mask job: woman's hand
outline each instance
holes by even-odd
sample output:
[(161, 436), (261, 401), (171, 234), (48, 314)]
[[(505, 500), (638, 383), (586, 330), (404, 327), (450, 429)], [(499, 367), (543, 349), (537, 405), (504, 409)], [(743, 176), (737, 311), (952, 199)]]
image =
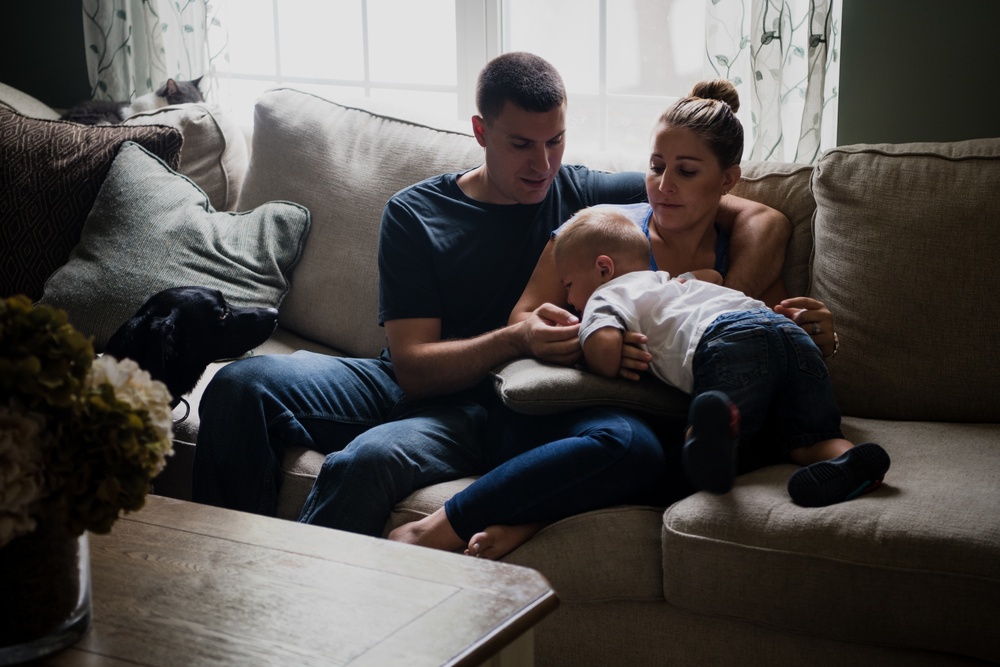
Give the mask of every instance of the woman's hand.
[(836, 348), (834, 321), (832, 313), (821, 301), (807, 297), (795, 297), (782, 300), (779, 304), (774, 306), (774, 312), (786, 316), (805, 330), (810, 336), (825, 357), (832, 357)]
[(642, 347), (647, 343), (647, 337), (637, 332), (625, 332), (623, 339), (621, 364), (619, 368), (619, 376), (628, 380), (638, 381), (647, 370), (653, 356)]

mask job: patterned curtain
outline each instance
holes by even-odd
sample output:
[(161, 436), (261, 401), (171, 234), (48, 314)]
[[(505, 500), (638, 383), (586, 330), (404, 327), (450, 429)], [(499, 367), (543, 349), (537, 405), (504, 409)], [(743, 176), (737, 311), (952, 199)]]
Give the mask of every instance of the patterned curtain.
[[(221, 55), (218, 48), (213, 54), (208, 43), (208, 34), (216, 9), (209, 0), (83, 0), (82, 8), (87, 59), (93, 99), (128, 101), (157, 89), (169, 79), (190, 80), (210, 74), (212, 59)], [(208, 90), (209, 77), (201, 85), (203, 92)]]
[(836, 101), (839, 79), (839, 8), (834, 3), (838, 0), (706, 0), (706, 46), (709, 63), (718, 77), (726, 78), (736, 85), (741, 101), (741, 118), (750, 110), (747, 159), (812, 163), (822, 151), (836, 144)]

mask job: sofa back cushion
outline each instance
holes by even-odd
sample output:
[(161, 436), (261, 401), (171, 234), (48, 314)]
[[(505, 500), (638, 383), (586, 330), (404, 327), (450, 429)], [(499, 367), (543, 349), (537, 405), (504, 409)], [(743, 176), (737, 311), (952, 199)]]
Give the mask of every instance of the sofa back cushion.
[(384, 333), (378, 325), (377, 241), (383, 205), (396, 191), (436, 173), (472, 167), (481, 161), (481, 150), (472, 136), (416, 124), (289, 89), (280, 89), (267, 92), (256, 103), (250, 164), (237, 207), (243, 211), (270, 200), (289, 200), (307, 207), (313, 216), (310, 236), (279, 316), (281, 326), (352, 356), (375, 357), (384, 344)]
[(183, 146), (178, 172), (188, 177), (207, 194), (213, 207), (220, 211), (233, 211), (236, 207), (239, 191), (248, 166), (248, 152), (243, 131), (228, 113), (214, 105), (202, 103), (188, 103), (168, 106), (131, 116), (121, 124), (128, 126), (151, 125), (164, 125), (177, 128), (183, 136)]
[(730, 191), (734, 195), (765, 204), (783, 213), (790, 221), (792, 226), (791, 237), (786, 248), (782, 273), (782, 277), (789, 295), (796, 296), (808, 294), (812, 245), (812, 218), (815, 211), (815, 202), (810, 190), (811, 166), (802, 164), (769, 162), (751, 162), (743, 165), (741, 181)]
[(1000, 271), (996, 270), (1000, 247), (1000, 199), (995, 196), (1000, 179), (1000, 138), (960, 142), (849, 146), (828, 151), (817, 163), (811, 184), (817, 205), (814, 230), (813, 295), (825, 302), (835, 314), (842, 349), (831, 365), (838, 399), (844, 414), (886, 419), (996, 422), (1000, 417), (1000, 347), (997, 343), (997, 324), (1000, 320)]

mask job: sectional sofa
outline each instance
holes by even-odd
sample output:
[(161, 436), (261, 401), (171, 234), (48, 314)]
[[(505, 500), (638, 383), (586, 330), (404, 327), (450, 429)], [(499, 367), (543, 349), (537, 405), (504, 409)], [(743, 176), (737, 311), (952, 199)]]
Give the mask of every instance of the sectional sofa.
[[(1000, 662), (1000, 641), (995, 615), (1000, 596), (1000, 384), (1000, 138), (953, 143), (843, 146), (825, 153), (815, 165), (750, 163), (735, 193), (783, 210), (794, 226), (782, 274), (792, 294), (811, 294), (825, 301), (835, 314), (842, 349), (830, 363), (848, 438), (881, 442), (894, 461), (882, 488), (856, 500), (820, 510), (792, 505), (784, 487), (793, 465), (771, 465), (745, 473), (727, 496), (694, 494), (668, 507), (620, 506), (570, 517), (544, 529), (505, 560), (537, 569), (552, 581), (562, 605), (535, 630), (535, 661), (541, 665), (975, 665)], [(250, 142), (235, 165), (240, 183), (235, 215), (207, 202), (193, 177), (176, 176), (197, 153), (182, 146), (176, 168), (150, 150), (130, 148), (128, 170), (114, 162), (70, 254), (47, 281), (41, 299), (55, 302), (88, 323), (99, 346), (141, 293), (183, 278), (224, 285), (232, 274), (232, 299), (280, 304), (279, 329), (255, 354), (285, 354), (300, 348), (349, 356), (376, 356), (385, 342), (377, 321), (376, 243), (382, 205), (394, 192), (428, 175), (479, 165), (482, 151), (464, 127), (420, 118), (418, 112), (327, 100), (289, 88), (265, 93), (257, 103)], [(497, 389), (515, 410), (541, 412), (605, 401), (656, 411), (656, 387), (600, 386), (580, 370), (550, 368), (525, 360), (497, 370)], [(148, 225), (137, 232), (128, 224), (136, 216), (157, 217), (183, 234), (186, 225), (228, 228), (235, 218), (255, 228), (228, 246), (226, 259), (254, 270), (204, 268), (198, 243), (167, 243)], [(285, 459), (278, 515), (294, 520), (323, 458), (315, 452), (291, 450)], [(176, 430), (176, 451), (154, 492), (189, 499), (191, 465), (199, 422), (196, 409)], [(398, 505), (386, 529), (431, 512), (471, 480), (464, 478), (418, 491)], [(572, 139), (565, 161), (611, 170), (645, 168), (643, 155), (573, 154)], [(174, 191), (179, 178), (185, 192), (137, 211), (105, 190)], [(96, 217), (122, 208), (114, 222), (130, 237), (117, 244), (95, 242)], [(92, 287), (101, 293), (81, 306), (65, 272), (83, 281), (96, 263), (105, 265)], [(157, 247), (132, 269), (131, 253), (144, 244)], [(0, 124), (0, 159), (10, 148)], [(180, 222), (176, 210), (196, 210)], [(1, 239), (11, 254), (17, 240)], [(8, 115), (2, 123), (32, 121)]]

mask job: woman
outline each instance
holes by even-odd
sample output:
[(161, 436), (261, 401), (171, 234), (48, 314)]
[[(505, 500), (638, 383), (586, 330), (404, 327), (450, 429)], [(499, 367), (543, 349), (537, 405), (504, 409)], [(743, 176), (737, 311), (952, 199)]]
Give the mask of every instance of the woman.
[[(689, 96), (678, 101), (664, 112), (653, 129), (646, 185), (648, 203), (622, 207), (645, 232), (650, 242), (650, 268), (677, 275), (712, 269), (722, 276), (724, 285), (747, 292), (749, 296), (763, 301), (804, 328), (826, 357), (833, 356), (836, 346), (832, 314), (820, 301), (806, 297), (788, 298), (781, 278), (761, 292), (749, 291), (728, 273), (728, 238), (723, 221), (718, 220), (721, 200), (741, 177), (740, 161), (743, 150), (743, 129), (735, 114), (739, 108), (738, 93), (727, 80), (697, 83)], [(547, 302), (567, 309), (566, 291), (557, 276), (550, 242), (543, 253), (529, 283), (510, 317), (512, 322), (526, 318), (536, 307)], [(621, 376), (636, 380), (648, 367), (649, 357), (636, 346), (623, 361)], [(635, 336), (631, 342), (642, 343), (642, 337)]]
[[(743, 149), (743, 130), (734, 113), (738, 108), (738, 95), (729, 82), (719, 81), (698, 84), (689, 96), (672, 105), (659, 120), (654, 129), (646, 186), (649, 203), (621, 207), (646, 233), (650, 243), (650, 267), (675, 274), (694, 273), (700, 278), (720, 279), (725, 285), (740, 288), (728, 271), (728, 237), (725, 230), (733, 221), (718, 220), (721, 200), (740, 179), (740, 160)], [(509, 488), (508, 497), (517, 493), (517, 480), (506, 477), (504, 466), (497, 467), (451, 499), (445, 506), (423, 520), (403, 525), (390, 533), (390, 539), (446, 549), (455, 548), (457, 536), (448, 515), (478, 513), (475, 508), (503, 488)], [(826, 357), (836, 352), (832, 313), (819, 301), (804, 297), (788, 299), (780, 279), (759, 294), (751, 293), (804, 328)], [(557, 276), (550, 240), (543, 253), (522, 296), (511, 315), (511, 323), (524, 319), (544, 303), (552, 304), (568, 312), (566, 288)], [(472, 536), (465, 553), (486, 558), (501, 558), (535, 534), (545, 523), (502, 525), (498, 521)], [(642, 334), (627, 333), (620, 375), (636, 381), (648, 368), (651, 356), (638, 346), (646, 342)], [(503, 421), (519, 417), (504, 414), (497, 429), (497, 450), (503, 449)], [(574, 464), (573, 452), (568, 449), (563, 459), (568, 467)]]

